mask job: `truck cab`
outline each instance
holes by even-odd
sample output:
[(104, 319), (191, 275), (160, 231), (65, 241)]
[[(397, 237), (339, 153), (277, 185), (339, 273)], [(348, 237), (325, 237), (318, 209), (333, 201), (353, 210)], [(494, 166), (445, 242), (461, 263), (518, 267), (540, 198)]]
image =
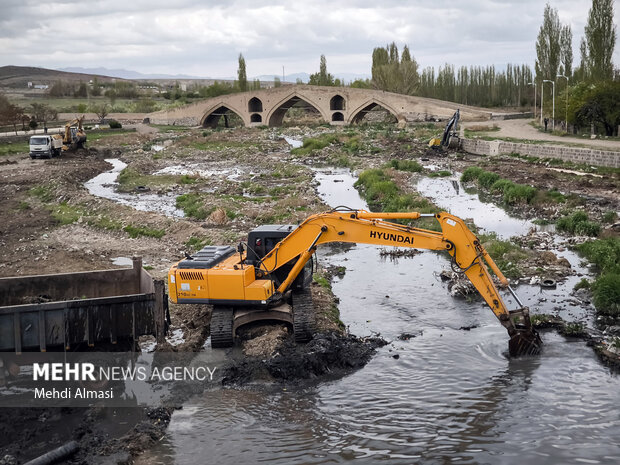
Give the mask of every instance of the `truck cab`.
[(35, 135), (30, 138), (29, 145), (29, 152), (30, 158), (50, 158), (60, 155), (62, 150), (62, 137), (59, 135)]

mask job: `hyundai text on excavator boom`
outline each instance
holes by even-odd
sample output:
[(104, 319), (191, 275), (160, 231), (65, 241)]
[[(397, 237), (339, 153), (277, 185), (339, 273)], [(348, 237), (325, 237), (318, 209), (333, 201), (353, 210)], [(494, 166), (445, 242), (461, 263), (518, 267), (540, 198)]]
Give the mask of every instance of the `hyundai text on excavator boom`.
[[(529, 309), (523, 306), (503, 275), (477, 238), (461, 219), (448, 213), (422, 214), (417, 212), (397, 213), (376, 213), (339, 207), (328, 212), (312, 215), (299, 225), (264, 225), (250, 232), (248, 236), (247, 250), (240, 243), (236, 250), (229, 246), (209, 246), (172, 266), (169, 271), (169, 296), (174, 303), (210, 304), (214, 306), (211, 324), (211, 343), (213, 347), (227, 347), (233, 344), (237, 328), (250, 322), (262, 320), (279, 320), (292, 324), (295, 338), (299, 342), (310, 340), (315, 329), (314, 314), (309, 287), (312, 275), (312, 256), (320, 244), (338, 242), (371, 244), (443, 251), (450, 255), (453, 270), (466, 275), (510, 335), (509, 351), (512, 356), (539, 353), (542, 341), (530, 322)], [(434, 217), (441, 225), (441, 232), (422, 229), (393, 222), (387, 220), (416, 220), (422, 217)], [(521, 307), (514, 310), (508, 309), (492, 280), (487, 265), (497, 277), (502, 285), (506, 286)]]

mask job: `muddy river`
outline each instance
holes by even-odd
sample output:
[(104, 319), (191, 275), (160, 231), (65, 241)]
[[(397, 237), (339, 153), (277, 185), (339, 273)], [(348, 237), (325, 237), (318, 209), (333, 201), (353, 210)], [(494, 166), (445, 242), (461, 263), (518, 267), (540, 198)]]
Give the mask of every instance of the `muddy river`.
[[(335, 279), (333, 290), (340, 299), (341, 318), (356, 335), (380, 334), (389, 341), (366, 367), (342, 377), (292, 386), (253, 385), (249, 387), (212, 390), (186, 403), (182, 409), (175, 412), (165, 438), (148, 455), (148, 463), (170, 464), (311, 463), (378, 463), (454, 463), (517, 464), (619, 463), (620, 457), (620, 379), (601, 364), (590, 348), (580, 341), (571, 342), (552, 332), (543, 333), (544, 351), (538, 358), (507, 359), (507, 334), (490, 311), (479, 302), (453, 298), (436, 274), (450, 266), (447, 257), (430, 251), (394, 262), (381, 257), (376, 247), (358, 245), (345, 252), (324, 247), (318, 258), (323, 263), (347, 267), (345, 277)], [(492, 212), (473, 195), (462, 199), (463, 190), (454, 195), (430, 179), (418, 186), (438, 204), (458, 215), (473, 217), (484, 229), (505, 235), (526, 232), (527, 224)], [(343, 204), (357, 209), (365, 206), (353, 187), (354, 178), (346, 171), (316, 172), (320, 194), (332, 207)], [(572, 285), (570, 281), (550, 291), (534, 286), (519, 286), (517, 291), (535, 312), (550, 312), (559, 305), (562, 316), (583, 315), (583, 311), (564, 301)], [(459, 203), (475, 209), (485, 217), (459, 211)], [(416, 336), (404, 341), (397, 339), (403, 332)], [(507, 298), (511, 309), (517, 304)]]

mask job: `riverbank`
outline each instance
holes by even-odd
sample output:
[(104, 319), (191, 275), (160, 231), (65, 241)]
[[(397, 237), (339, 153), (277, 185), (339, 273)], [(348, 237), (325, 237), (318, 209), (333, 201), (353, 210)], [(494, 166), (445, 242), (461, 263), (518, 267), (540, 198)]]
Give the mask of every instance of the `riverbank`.
[[(337, 129), (325, 127), (221, 130), (166, 128), (157, 133), (124, 133), (107, 137), (90, 146), (94, 151), (47, 160), (29, 160), (26, 153), (4, 157), (0, 166), (0, 190), (3, 200), (2, 248), (6, 251), (0, 269), (0, 276), (110, 268), (121, 259), (140, 254), (153, 276), (165, 277), (170, 264), (207, 244), (235, 245), (254, 226), (270, 223), (297, 223), (313, 213), (327, 210), (332, 200), (353, 208), (364, 208), (352, 187), (353, 173), (375, 168), (388, 169), (399, 185), (412, 194), (425, 189), (422, 180), (440, 194), (451, 191), (460, 196), (467, 186), (459, 183), (459, 174), (474, 164), (521, 183), (576, 196), (573, 206), (594, 213), (594, 220), (617, 208), (618, 174), (600, 173), (602, 178), (563, 172), (511, 156), (492, 160), (466, 155), (443, 157), (427, 150), (422, 141), (432, 129), (424, 126), (401, 131), (390, 125)], [(238, 345), (237, 362), (228, 368), (225, 393), (243, 404), (240, 392), (254, 392), (261, 383), (280, 385), (293, 392), (299, 378), (330, 379), (353, 400), (363, 395), (351, 383), (369, 379), (366, 394), (379, 402), (386, 391), (410, 400), (423, 394), (410, 391), (451, 377), (440, 365), (457, 359), (481, 385), (494, 374), (476, 370), (477, 350), (495, 366), (504, 366), (505, 332), (479, 301), (451, 297), (446, 284), (433, 275), (450, 266), (440, 255), (427, 252), (380, 262), (373, 247), (349, 246), (320, 253), (320, 268), (336, 270), (332, 279), (334, 298), (320, 279), (312, 287), (324, 312), (324, 334), (302, 349), (291, 344), (286, 328), (258, 328)], [(548, 277), (557, 263), (539, 261), (517, 290), (531, 308), (561, 315), (568, 321), (591, 322), (593, 311), (584, 294), (572, 295), (574, 285), (589, 272), (577, 255), (561, 257), (553, 240), (540, 234), (527, 236), (531, 220), (561, 218), (563, 206), (552, 202), (533, 205), (526, 202), (509, 207), (510, 212), (524, 217), (520, 225), (500, 222), (487, 205), (475, 213), (458, 214), (507, 240), (518, 227), (522, 248), (553, 248), (556, 262), (565, 257), (571, 270), (555, 290), (529, 284), (533, 277)], [(92, 448), (99, 453), (121, 452), (133, 455), (159, 441), (169, 421), (180, 421), (189, 410), (150, 413), (142, 409), (137, 421), (114, 418), (100, 424), (90, 413), (83, 429), (53, 436), (55, 422), (29, 417), (44, 439), (44, 447), (51, 448), (82, 430), (85, 446), (94, 438), (111, 447)], [(202, 350), (209, 337), (210, 309), (200, 306), (171, 305), (172, 324), (168, 350)], [(117, 183), (113, 179), (100, 183), (118, 197), (99, 197), (86, 183), (112, 167), (116, 159), (125, 164)], [(283, 135), (315, 142), (292, 152)], [(419, 162), (419, 172), (393, 168), (393, 160)], [(567, 349), (551, 337), (547, 342), (551, 354)], [(456, 208), (455, 202), (444, 206), (432, 194), (423, 193), (442, 208)], [(374, 412), (394, 420), (394, 410)], [(126, 430), (114, 428), (116, 421), (128, 422)], [(2, 452), (22, 453), (3, 444)], [(508, 265), (512, 256), (497, 250)], [(427, 361), (427, 367), (417, 365), (413, 357)], [(313, 390), (330, 389), (318, 381)], [(496, 220), (487, 226), (478, 216)], [(332, 307), (339, 298), (340, 316)], [(391, 344), (383, 347), (376, 333)], [(270, 404), (273, 393), (260, 398)], [(364, 411), (361, 403), (350, 408)], [(399, 451), (395, 444), (382, 445)], [(561, 356), (570, 361), (570, 351)], [(577, 350), (580, 362), (586, 356)], [(414, 382), (423, 373), (425, 381)], [(589, 369), (602, 376), (590, 363)], [(473, 204), (468, 196), (463, 204)], [(392, 385), (380, 387), (383, 380)]]

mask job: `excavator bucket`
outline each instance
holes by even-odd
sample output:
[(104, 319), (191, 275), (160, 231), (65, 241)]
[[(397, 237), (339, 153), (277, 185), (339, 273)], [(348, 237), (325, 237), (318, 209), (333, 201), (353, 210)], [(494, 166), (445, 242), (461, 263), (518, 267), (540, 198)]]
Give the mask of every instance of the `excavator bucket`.
[(520, 330), (512, 335), (509, 341), (509, 350), (510, 356), (515, 357), (526, 355), (536, 355), (540, 353), (542, 348), (542, 341), (537, 331), (532, 328), (528, 330)]
[(514, 325), (509, 342), (509, 355), (515, 357), (525, 355), (536, 355), (540, 353), (542, 349), (542, 340), (536, 330), (532, 327), (529, 315), (529, 310), (526, 306), (516, 310), (509, 311), (511, 319)]

